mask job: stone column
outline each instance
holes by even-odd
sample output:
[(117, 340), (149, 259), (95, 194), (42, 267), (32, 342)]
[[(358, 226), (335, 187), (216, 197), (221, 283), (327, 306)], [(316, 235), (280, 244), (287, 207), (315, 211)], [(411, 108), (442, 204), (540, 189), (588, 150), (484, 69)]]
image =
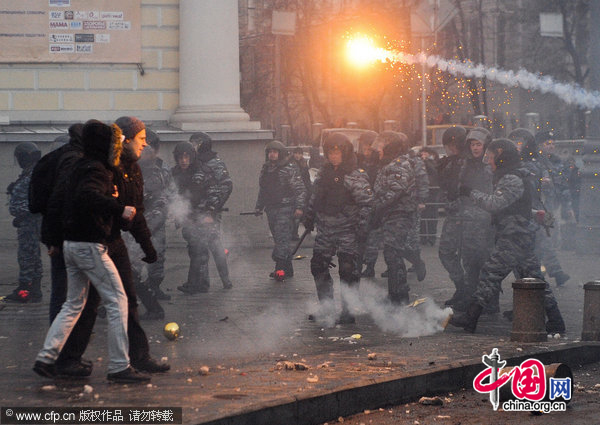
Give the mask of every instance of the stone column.
[(179, 77), (179, 106), (170, 119), (171, 124), (186, 131), (202, 130), (207, 131), (240, 131), (260, 129), (260, 122), (250, 122), (248, 114), (240, 107), (238, 0), (179, 0), (180, 18), (179, 28), (180, 34), (179, 57), (180, 64)]

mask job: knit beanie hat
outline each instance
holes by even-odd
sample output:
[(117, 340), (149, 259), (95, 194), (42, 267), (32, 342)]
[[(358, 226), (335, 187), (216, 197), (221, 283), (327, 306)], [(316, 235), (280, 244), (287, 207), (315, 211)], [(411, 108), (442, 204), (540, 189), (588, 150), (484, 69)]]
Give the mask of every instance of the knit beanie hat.
[(126, 139), (131, 140), (142, 130), (145, 129), (145, 125), (142, 121), (135, 117), (131, 116), (122, 116), (114, 122), (121, 128), (122, 132)]

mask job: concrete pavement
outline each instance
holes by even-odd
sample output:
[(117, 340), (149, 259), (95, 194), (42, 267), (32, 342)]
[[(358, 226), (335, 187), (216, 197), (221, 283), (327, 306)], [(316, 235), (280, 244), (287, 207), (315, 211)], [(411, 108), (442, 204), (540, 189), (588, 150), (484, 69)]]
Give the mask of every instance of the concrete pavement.
[[(213, 267), (210, 293), (186, 296), (174, 289), (185, 280), (188, 262), (186, 251), (179, 243), (171, 244), (167, 257), (167, 275), (164, 286), (173, 299), (164, 304), (167, 315), (165, 321), (143, 323), (151, 341), (151, 353), (158, 359), (167, 358), (173, 367), (170, 373), (153, 376), (151, 385), (142, 387), (109, 385), (106, 380), (106, 320), (99, 320), (86, 356), (94, 361), (94, 373), (84, 381), (44, 380), (31, 371), (33, 360), (42, 343), (48, 324), (48, 278), (44, 277), (45, 295), (42, 304), (10, 305), (0, 312), (0, 357), (4, 359), (0, 379), (0, 406), (96, 406), (167, 406), (183, 408), (183, 424), (316, 424), (361, 411), (471, 385), (473, 376), (482, 370), (481, 357), (496, 346), (503, 358), (513, 365), (532, 355), (545, 363), (562, 362), (571, 366), (600, 360), (599, 344), (580, 343), (584, 283), (597, 278), (596, 258), (590, 257), (577, 258), (569, 251), (560, 254), (565, 270), (573, 277), (566, 286), (555, 291), (568, 328), (567, 336), (543, 343), (523, 344), (510, 342), (510, 324), (499, 316), (484, 316), (474, 336), (452, 328), (442, 332), (437, 328), (438, 318), (446, 313), (439, 307), (454, 291), (437, 258), (437, 247), (423, 247), (423, 256), (429, 268), (425, 282), (420, 283), (410, 274), (411, 300), (426, 297), (430, 302), (420, 306), (398, 310), (383, 307), (379, 300), (385, 292), (385, 279), (363, 280), (357, 307), (361, 312), (355, 325), (331, 327), (307, 320), (307, 313), (316, 310), (316, 298), (309, 262), (311, 250), (303, 247), (298, 253), (307, 257), (294, 261), (295, 276), (281, 284), (266, 277), (272, 269), (270, 250), (263, 248), (237, 250), (229, 245), (231, 274), (235, 287), (230, 291), (223, 290)], [(0, 260), (3, 264), (1, 291), (8, 293), (16, 275), (15, 247), (5, 243), (0, 249)], [(169, 321), (178, 322), (182, 332), (178, 341), (166, 341), (161, 328)], [(505, 282), (500, 304), (503, 310), (510, 308), (512, 293), (509, 277)], [(283, 361), (307, 366), (308, 370), (285, 370)], [(339, 309), (337, 270), (333, 269)], [(382, 272), (385, 266), (381, 257), (376, 270)], [(82, 385), (90, 385), (93, 391), (85, 393)], [(208, 375), (200, 372), (201, 366), (209, 367)]]

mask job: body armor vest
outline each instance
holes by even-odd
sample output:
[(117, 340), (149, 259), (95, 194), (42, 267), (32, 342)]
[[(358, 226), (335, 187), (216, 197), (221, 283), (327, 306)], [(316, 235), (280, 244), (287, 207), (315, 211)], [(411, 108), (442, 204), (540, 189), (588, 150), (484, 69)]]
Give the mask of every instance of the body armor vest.
[(344, 183), (345, 173), (337, 171), (332, 170), (324, 170), (323, 176), (319, 184), (315, 206), (315, 211), (330, 215), (335, 215), (341, 212), (345, 206), (350, 205), (354, 203), (350, 191), (345, 187)]
[(273, 206), (282, 203), (283, 199), (290, 196), (289, 189), (283, 185), (279, 176), (280, 168), (278, 167), (273, 170), (263, 172), (260, 178), (259, 184), (264, 194), (264, 206)]

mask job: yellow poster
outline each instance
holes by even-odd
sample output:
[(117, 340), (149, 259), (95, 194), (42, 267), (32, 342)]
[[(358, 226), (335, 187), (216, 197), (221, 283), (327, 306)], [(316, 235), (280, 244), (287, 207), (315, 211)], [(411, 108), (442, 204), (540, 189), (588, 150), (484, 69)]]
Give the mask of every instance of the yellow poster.
[(0, 0), (0, 62), (7, 63), (40, 62), (123, 63), (139, 63), (141, 59), (141, 0)]

